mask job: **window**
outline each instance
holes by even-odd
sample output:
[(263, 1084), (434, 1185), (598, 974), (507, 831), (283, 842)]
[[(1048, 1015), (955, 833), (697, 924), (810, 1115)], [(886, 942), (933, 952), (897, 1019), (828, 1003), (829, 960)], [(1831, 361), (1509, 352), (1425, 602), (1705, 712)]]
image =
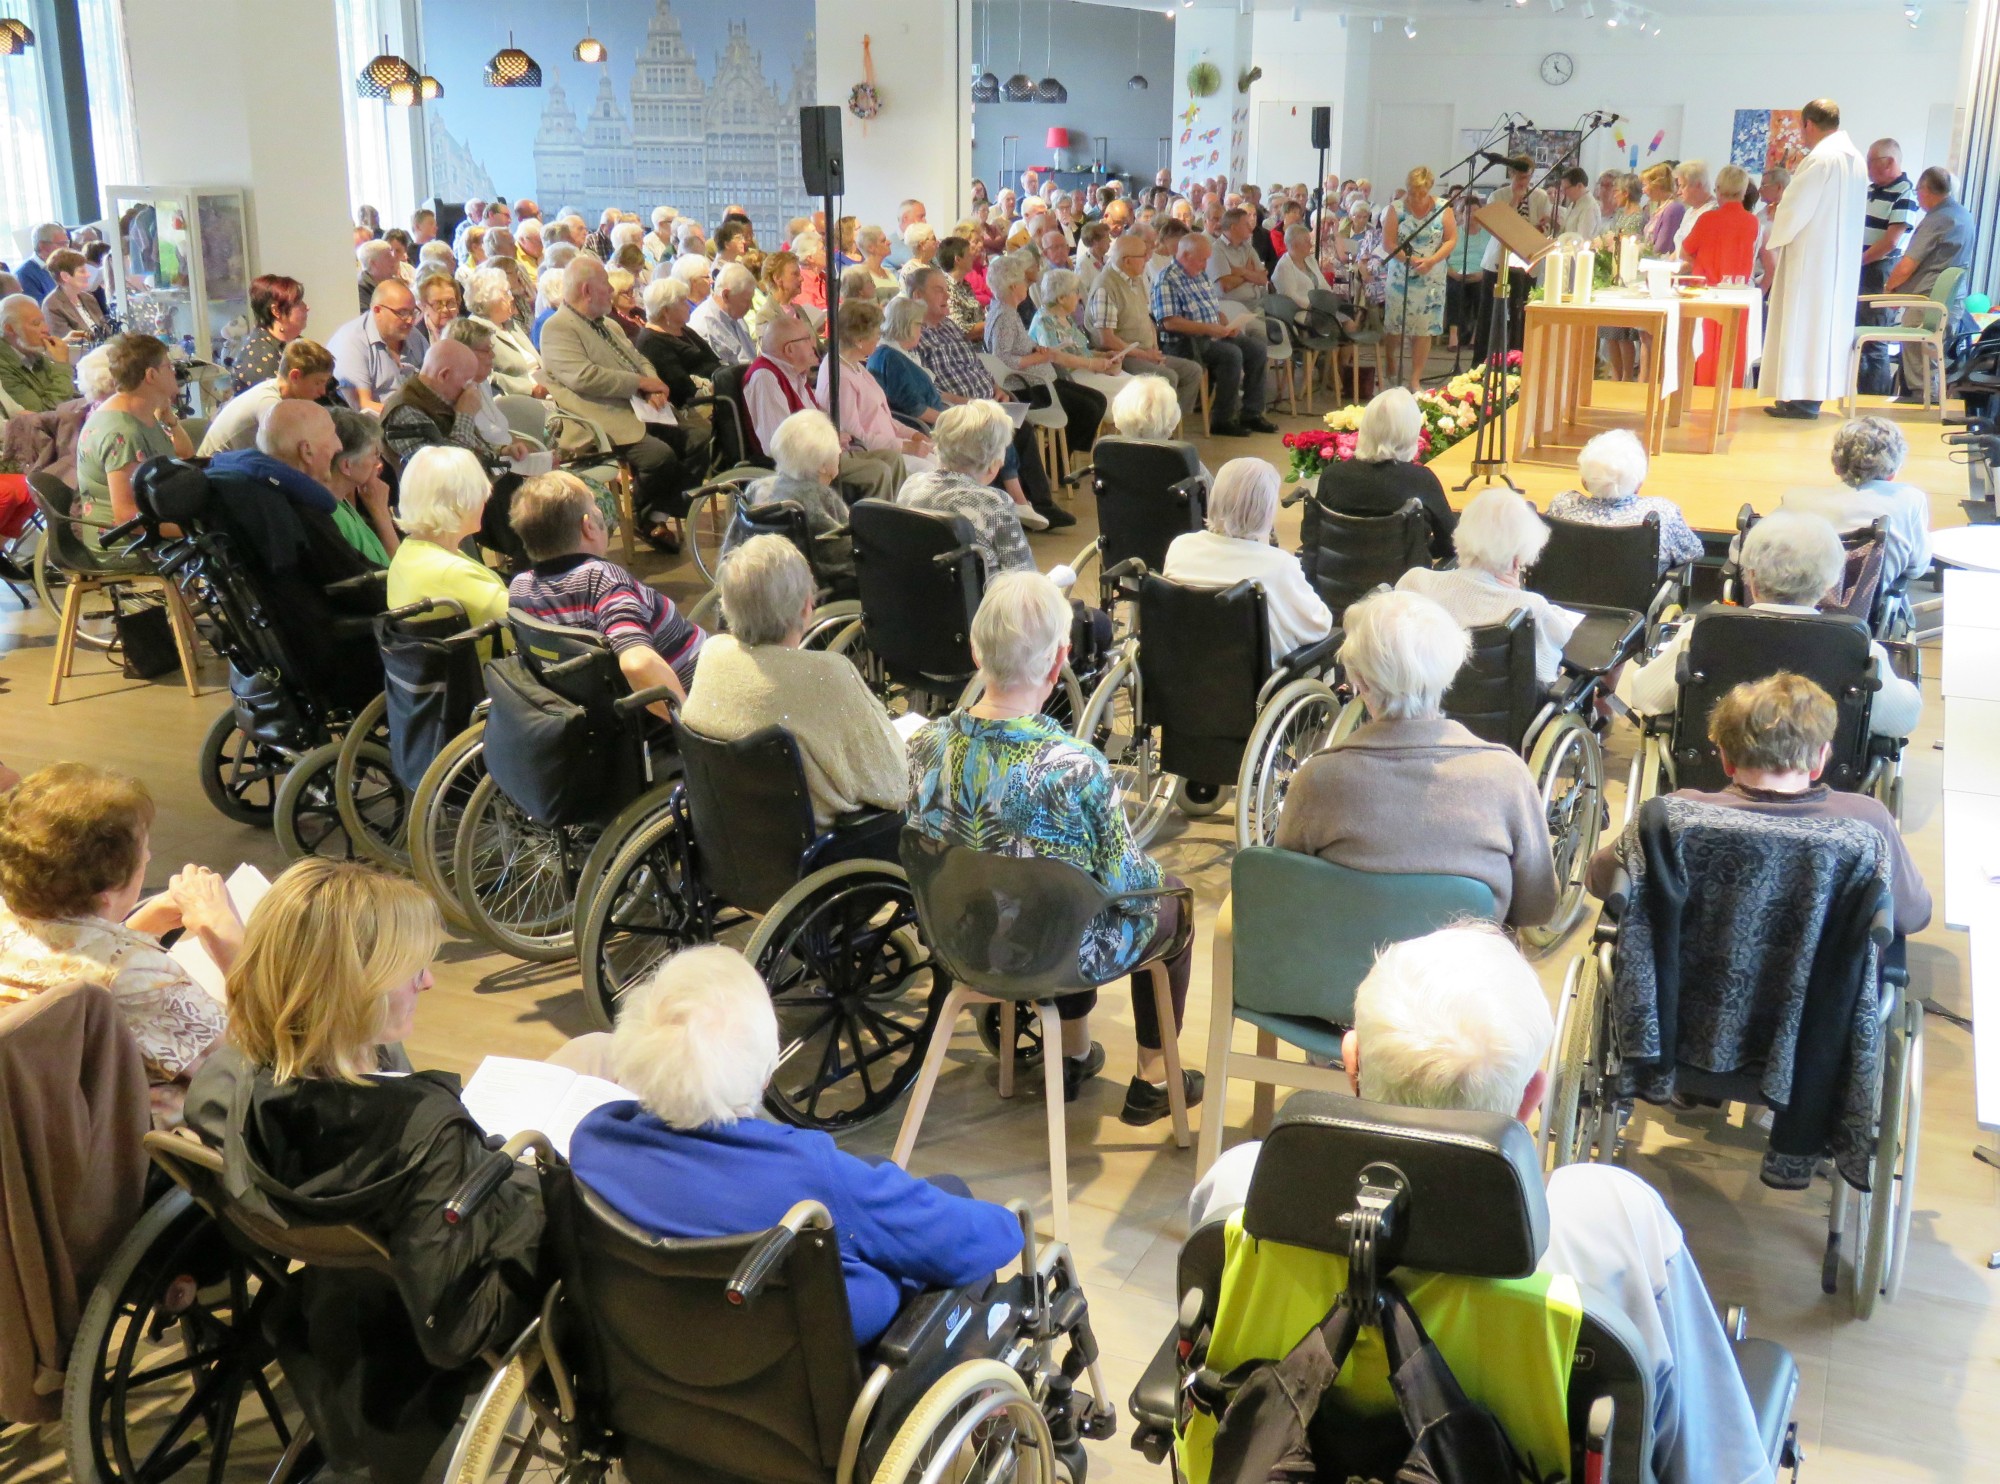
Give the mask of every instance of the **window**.
[(138, 147), (132, 114), (132, 99), (122, 5), (118, 0), (79, 0), (77, 10), (88, 96), (89, 119), (98, 187), (141, 180)]
[(51, 141), (52, 112), (39, 56), (34, 51), (0, 59), (0, 132), (7, 144), (0, 152), (0, 258), (14, 265), (31, 251), (33, 228), (58, 216)]

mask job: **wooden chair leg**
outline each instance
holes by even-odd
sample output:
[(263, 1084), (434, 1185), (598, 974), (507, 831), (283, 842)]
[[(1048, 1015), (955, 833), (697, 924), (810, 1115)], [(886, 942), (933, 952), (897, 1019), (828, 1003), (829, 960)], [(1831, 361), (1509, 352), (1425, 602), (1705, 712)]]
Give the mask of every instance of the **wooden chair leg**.
[(966, 986), (957, 986), (951, 990), (935, 1024), (920, 1073), (912, 1091), (911, 1100), (892, 1152), (892, 1161), (906, 1169), (960, 1015), (970, 1004), (987, 1002), (987, 998)]
[[(1060, 1050), (1061, 1024), (1056, 1007), (1051, 1000), (1036, 1005), (1043, 1031), (1045, 1095), (1047, 1111), (1052, 1204), (1051, 1235), (1056, 1242), (1067, 1244), (1070, 1238), (1066, 1143), (1066, 1108)], [(1058, 1054), (1049, 1056), (1047, 1048), (1056, 1047)]]
[(621, 547), (625, 563), (628, 568), (633, 564), (636, 554), (636, 516), (634, 487), (630, 472), (621, 466), (615, 485), (620, 516), (621, 536)]
[(1178, 1044), (1178, 1033), (1174, 1019), (1169, 976), (1164, 964), (1154, 964), (1148, 971), (1152, 985), (1157, 1024), (1159, 1028), (1167, 1077), (1167, 1089), (1176, 1145), (1185, 1150), (1191, 1144), (1186, 1101), (1186, 1088)]
[(1014, 1096), (1014, 1081), (1016, 1065), (1016, 1042), (1018, 1006), (1015, 1001), (1004, 1001), (1000, 1004), (998, 1017), (1000, 1046), (999, 1054), (998, 1095), (1005, 1100)]
[[(1255, 1083), (1252, 1128), (1255, 1136), (1261, 1139), (1268, 1134), (1275, 1110), (1275, 1084), (1260, 1079)], [(1275, 1058), (1278, 1053), (1278, 1043), (1274, 1034), (1260, 1029), (1257, 1034), (1257, 1055), (1262, 1058)]]
[(198, 673), (198, 649), (197, 638), (192, 619), (180, 590), (171, 581), (163, 581), (162, 590), (186, 686), (191, 697), (198, 698), (201, 694)]
[(73, 665), (82, 599), (86, 591), (96, 591), (95, 585), (80, 577), (73, 577), (65, 589), (59, 621), (56, 651), (51, 676), (48, 704), (58, 704), (63, 680), (69, 676)]
[(1205, 1064), (1206, 1085), (1197, 1158), (1197, 1178), (1204, 1174), (1219, 1155), (1222, 1136), (1226, 1123), (1230, 1047), (1234, 1023), (1233, 994), (1233, 901), (1226, 897), (1210, 933), (1211, 953), (1211, 998), (1207, 1054)]

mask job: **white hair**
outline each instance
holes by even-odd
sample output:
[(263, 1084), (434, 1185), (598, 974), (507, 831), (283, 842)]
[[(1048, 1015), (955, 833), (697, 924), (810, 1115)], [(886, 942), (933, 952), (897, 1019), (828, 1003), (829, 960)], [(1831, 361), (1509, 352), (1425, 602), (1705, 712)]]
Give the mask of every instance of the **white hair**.
[(626, 999), (612, 1033), (611, 1064), (617, 1083), (633, 1092), (647, 1110), (678, 1131), (725, 1124), (756, 1116), (765, 1086), (779, 1063), (778, 1026), (769, 991), (748, 961), (735, 948), (706, 944), (674, 955)]
[(690, 236), (701, 237), (706, 240), (700, 224), (692, 218), (682, 218), (675, 223), (673, 234), (676, 247), (681, 247)]
[(1391, 387), (1377, 394), (1364, 409), (1359, 429), (1354, 457), (1357, 461), (1372, 462), (1387, 460), (1411, 462), (1417, 455), (1423, 424), (1422, 413), (1413, 395), (1404, 387)]
[(1175, 257), (1177, 261), (1184, 259), (1192, 253), (1197, 246), (1212, 251), (1214, 246), (1213, 240), (1205, 233), (1191, 232), (1183, 236), (1176, 248)]
[(774, 431), (768, 450), (779, 473), (791, 478), (823, 483), (828, 469), (838, 465), (841, 452), (840, 435), (825, 413), (810, 408), (786, 416)]
[(1646, 478), (1649, 466), (1645, 448), (1630, 430), (1619, 428), (1595, 436), (1584, 445), (1577, 458), (1578, 472), (1584, 491), (1595, 498), (1613, 500), (1635, 495)]
[(1028, 277), (1027, 266), (1023, 259), (1012, 254), (1005, 254), (995, 258), (988, 264), (987, 279), (989, 289), (996, 299), (1002, 294), (1025, 285)]
[(703, 280), (709, 280), (712, 270), (712, 262), (707, 256), (699, 254), (684, 254), (674, 260), (671, 270), (671, 275), (685, 283), (691, 283), (697, 276)]
[(419, 264), (436, 263), (449, 266), (455, 259), (449, 244), (442, 239), (434, 239), (421, 245), (418, 256)]
[(643, 241), (644, 230), (639, 223), (621, 221), (611, 229), (609, 240), (611, 247), (614, 252), (628, 245), (637, 246)]
[(821, 233), (808, 228), (794, 235), (791, 241), (791, 251), (802, 260), (814, 253), (824, 249), (824, 240)]
[[(473, 313), (484, 315), (487, 305), (503, 302), (506, 311), (497, 317), (502, 320), (512, 319), (514, 311), (512, 288), (505, 273), (497, 268), (482, 267), (469, 276), (468, 291), (469, 307)], [(561, 270), (553, 269), (543, 275), (546, 280), (552, 273), (559, 278)]]
[(1122, 437), (1143, 439), (1166, 439), (1172, 437), (1180, 422), (1181, 408), (1173, 384), (1161, 375), (1137, 375), (1119, 392), (1112, 405), (1113, 421)]
[(1520, 494), (1502, 487), (1489, 487), (1473, 498), (1464, 509), (1454, 533), (1454, 548), (1461, 564), (1502, 576), (1517, 566), (1522, 571), (1533, 565), (1548, 540), (1548, 525)]
[(900, 346), (922, 330), (927, 316), (927, 306), (920, 300), (906, 293), (890, 300), (883, 310), (883, 336), (892, 343)]
[(724, 265), (715, 276), (714, 289), (721, 294), (754, 293), (756, 286), (755, 276), (740, 263), (734, 262)]
[(81, 358), (75, 365), (75, 378), (79, 393), (94, 404), (103, 401), (118, 391), (109, 368), (109, 345), (100, 345)]
[(862, 225), (858, 230), (854, 239), (857, 253), (865, 256), (874, 247), (887, 246), (889, 240), (886, 232), (880, 225)]
[(938, 463), (946, 471), (981, 477), (1002, 461), (1013, 436), (1013, 426), (1010, 416), (992, 400), (977, 399), (946, 409), (939, 417), (933, 431), (935, 452)]
[(1047, 270), (1041, 281), (1041, 296), (1043, 305), (1054, 305), (1066, 296), (1081, 296), (1082, 284), (1081, 275), (1067, 267)]
[(490, 494), (490, 483), (476, 456), (470, 450), (455, 446), (428, 446), (416, 451), (404, 466), (400, 481), (397, 525), (409, 535), (448, 548), (455, 546), (465, 525), (482, 510)]
[(1536, 973), (1504, 935), (1493, 925), (1464, 923), (1385, 947), (1355, 993), (1354, 1019), (1362, 1098), (1398, 1106), (1478, 1111), (1515, 1117), (1554, 1037), (1553, 1019)]
[(533, 217), (518, 221), (515, 232), (518, 241), (525, 241), (531, 238), (538, 242), (543, 240), (545, 231), (543, 224), (539, 219)]
[(1050, 578), (1036, 571), (1011, 571), (998, 576), (986, 590), (972, 626), (971, 644), (978, 667), (990, 687), (1009, 687), (1037, 680), (1046, 674), (1060, 648), (1069, 638), (1072, 618), (1069, 600)]
[(1285, 230), (1284, 239), (1287, 249), (1295, 249), (1312, 246), (1313, 233), (1302, 224), (1296, 224)]
[(650, 216), (651, 223), (656, 229), (675, 220), (678, 215), (676, 208), (670, 206), (662, 205), (654, 208)]
[(1215, 534), (1250, 541), (1263, 542), (1271, 532), (1278, 510), (1280, 479), (1277, 469), (1263, 458), (1248, 457), (1231, 460), (1218, 470), (1208, 504), (1207, 529)]
[(546, 268), (537, 278), (536, 312), (552, 309), (563, 303), (565, 269), (560, 267)]
[(1692, 183), (1707, 189), (1710, 183), (1709, 168), (1706, 161), (1699, 159), (1688, 159), (1681, 162), (1675, 169), (1675, 175), (1682, 184)]
[(670, 307), (687, 299), (689, 290), (684, 282), (670, 276), (654, 278), (648, 282), (643, 293), (643, 308), (648, 320), (656, 320)]
[(546, 248), (541, 263), (544, 269), (562, 269), (579, 255), (581, 251), (575, 243), (564, 240), (550, 245)]
[(914, 251), (921, 243), (938, 241), (937, 231), (926, 222), (918, 221), (909, 224), (902, 232), (904, 244)]
[(783, 640), (815, 597), (816, 589), (810, 566), (787, 536), (766, 533), (747, 540), (724, 558), (716, 575), (722, 612), (730, 632), (745, 646), (775, 645)]
[(1471, 635), (1439, 603), (1416, 592), (1376, 592), (1350, 605), (1342, 618), (1345, 634), (1338, 660), (1368, 697), (1371, 714), (1391, 719), (1420, 719), (1441, 716), (1444, 695), (1470, 653)]
[(1755, 601), (1811, 606), (1817, 604), (1842, 576), (1846, 556), (1836, 529), (1824, 517), (1799, 511), (1778, 510), (1758, 521), (1743, 540), (1740, 558)]
[(384, 257), (393, 257), (395, 249), (386, 239), (366, 239), (355, 248), (357, 263), (363, 268), (368, 268), (377, 260)]
[(576, 258), (562, 270), (561, 291), (561, 301), (566, 304), (570, 302), (594, 281), (602, 279), (608, 282), (609, 276), (604, 264), (593, 256), (586, 254)]

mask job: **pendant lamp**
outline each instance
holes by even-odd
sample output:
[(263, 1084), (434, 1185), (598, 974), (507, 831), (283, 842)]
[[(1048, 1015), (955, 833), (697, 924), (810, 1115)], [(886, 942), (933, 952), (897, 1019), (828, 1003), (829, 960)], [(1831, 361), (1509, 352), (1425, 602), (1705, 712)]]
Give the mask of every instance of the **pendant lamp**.
[(585, 35), (576, 44), (572, 52), (576, 60), (589, 64), (602, 63), (608, 58), (608, 51), (603, 43), (590, 34), (592, 30), (589, 2), (586, 0), (586, 20)]
[(1053, 0), (1048, 0), (1045, 9), (1045, 76), (1035, 85), (1035, 102), (1046, 104), (1062, 104), (1068, 101), (1067, 89), (1052, 73), (1052, 18)]
[(1026, 0), (1020, 0), (1017, 16), (1017, 70), (1006, 82), (1004, 90), (1006, 100), (1012, 102), (1032, 102), (1035, 96), (1035, 84), (1024, 71), (1019, 70), (1021, 53)]
[(541, 65), (527, 53), (515, 47), (510, 29), (508, 46), (494, 54), (487, 64), (483, 79), (485, 86), (500, 88), (540, 88), (543, 82)]
[(1128, 80), (1128, 89), (1135, 91), (1143, 91), (1149, 89), (1149, 81), (1143, 72), (1142, 61), (1142, 23), (1139, 14), (1135, 10), (1135, 72)]
[(417, 76), (408, 62), (388, 50), (388, 38), (385, 32), (383, 39), (383, 52), (370, 61), (357, 76), (356, 88), (359, 97), (389, 100), (393, 88), (399, 83), (412, 84)]

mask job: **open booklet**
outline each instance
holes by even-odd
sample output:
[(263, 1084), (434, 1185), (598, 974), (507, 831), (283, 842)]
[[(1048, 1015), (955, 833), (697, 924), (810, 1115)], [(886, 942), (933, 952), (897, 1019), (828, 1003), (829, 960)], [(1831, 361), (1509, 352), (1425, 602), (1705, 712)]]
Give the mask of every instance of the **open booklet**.
[(631, 399), (631, 409), (644, 422), (668, 426), (678, 426), (678, 420), (670, 404), (656, 406), (644, 396), (634, 395)]
[(924, 726), (928, 724), (929, 718), (917, 712), (909, 711), (892, 719), (892, 726), (906, 743)]
[[(219, 1003), (226, 1003), (225, 974), (194, 933), (183, 933), (168, 951), (194, 981)], [(253, 909), (270, 888), (271, 883), (258, 868), (246, 863), (238, 866), (225, 883), (231, 901), (240, 920), (247, 921)]]
[(592, 1110), (607, 1103), (632, 1100), (634, 1094), (614, 1083), (546, 1062), (488, 1055), (462, 1089), (461, 1102), (485, 1131), (508, 1139), (525, 1130), (539, 1131), (567, 1158), (574, 1129)]
[(555, 469), (556, 455), (552, 450), (542, 450), (509, 459), (510, 471), (525, 478), (548, 473)]

